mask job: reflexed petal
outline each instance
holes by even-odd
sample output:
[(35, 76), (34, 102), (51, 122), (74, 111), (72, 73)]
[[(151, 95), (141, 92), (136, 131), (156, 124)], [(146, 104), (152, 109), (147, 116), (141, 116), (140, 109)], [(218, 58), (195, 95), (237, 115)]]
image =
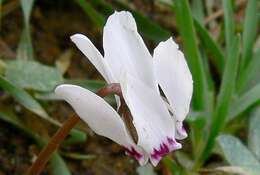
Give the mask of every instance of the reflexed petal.
[(111, 82), (112, 80), (111, 70), (108, 67), (106, 62), (103, 57), (97, 49), (87, 37), (81, 34), (75, 34), (71, 36), (71, 39), (81, 51), (90, 61), (96, 68), (101, 74), (107, 82)]
[(105, 58), (117, 80), (119, 81), (122, 73), (126, 70), (133, 76), (147, 84), (148, 86), (155, 87), (153, 68), (152, 62), (152, 58), (141, 37), (138, 33), (136, 24), (134, 19), (130, 12), (122, 11), (120, 12), (116, 12), (108, 18), (107, 22), (104, 28), (103, 39), (104, 50), (105, 54)]
[(186, 134), (187, 135), (182, 125), (182, 122), (185, 118), (189, 111), (190, 102), (192, 97), (193, 86), (193, 82), (192, 77), (185, 59), (183, 53), (178, 49), (178, 45), (174, 42), (172, 38), (171, 38), (166, 41), (161, 43), (155, 48), (154, 53), (154, 60), (155, 72), (156, 78), (166, 97), (169, 102), (175, 118), (176, 118), (176, 126), (178, 135), (183, 138)]
[(78, 115), (80, 116), (82, 120), (86, 122), (93, 131), (100, 135), (107, 137), (121, 145), (125, 147), (127, 153), (133, 156), (142, 164), (147, 163), (147, 157), (143, 150), (135, 144), (130, 136), (127, 131), (123, 121), (114, 109), (106, 102), (100, 97), (88, 90), (74, 85), (60, 85), (55, 89), (55, 93), (70, 104)]
[(128, 74), (123, 78), (122, 76), (122, 81), (120, 82), (124, 98), (130, 110), (133, 117), (133, 123), (136, 129), (138, 136), (138, 141), (137, 145), (143, 148), (150, 156), (151, 163), (155, 166), (159, 162), (162, 156), (172, 151), (173, 150), (178, 149), (182, 146), (175, 141), (175, 127), (173, 118), (170, 115), (162, 99), (155, 88), (150, 88), (145, 84), (138, 80)]

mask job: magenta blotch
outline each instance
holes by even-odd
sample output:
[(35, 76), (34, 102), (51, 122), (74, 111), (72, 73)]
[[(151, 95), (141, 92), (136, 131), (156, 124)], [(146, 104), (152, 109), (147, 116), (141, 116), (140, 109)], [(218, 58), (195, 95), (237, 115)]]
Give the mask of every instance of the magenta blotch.
[(140, 160), (143, 156), (143, 155), (136, 151), (134, 147), (131, 146), (130, 150), (129, 148), (125, 147), (125, 152), (126, 150), (127, 155), (131, 156), (137, 159), (138, 160)]

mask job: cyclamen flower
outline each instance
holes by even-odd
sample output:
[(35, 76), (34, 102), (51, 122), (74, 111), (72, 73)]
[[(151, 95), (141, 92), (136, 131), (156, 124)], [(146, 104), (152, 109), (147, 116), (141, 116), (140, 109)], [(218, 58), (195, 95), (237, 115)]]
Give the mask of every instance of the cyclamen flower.
[[(104, 58), (97, 49), (87, 37), (81, 34), (75, 34), (70, 38), (102, 75), (107, 83), (119, 83), (122, 91), (123, 98), (128, 107), (133, 119), (132, 123), (136, 131), (138, 138), (136, 143), (125, 123), (116, 110), (111, 107), (105, 100), (88, 90), (78, 86), (72, 85), (61, 85), (56, 88), (55, 93), (70, 104), (81, 118), (84, 121), (98, 134), (106, 137), (125, 147), (127, 154), (136, 158), (141, 165), (147, 164), (148, 158), (155, 167), (163, 156), (172, 151), (183, 147), (176, 140), (184, 139), (187, 135), (182, 123), (189, 111), (189, 107), (192, 95), (193, 87), (192, 77), (182, 52), (178, 49), (178, 45), (174, 42), (172, 38), (160, 43), (155, 49), (152, 57), (137, 30), (136, 23), (130, 12), (123, 11), (116, 12), (109, 17), (104, 28), (103, 35)], [(160, 95), (159, 85), (165, 97)], [(119, 99), (117, 100), (118, 108), (120, 105)]]

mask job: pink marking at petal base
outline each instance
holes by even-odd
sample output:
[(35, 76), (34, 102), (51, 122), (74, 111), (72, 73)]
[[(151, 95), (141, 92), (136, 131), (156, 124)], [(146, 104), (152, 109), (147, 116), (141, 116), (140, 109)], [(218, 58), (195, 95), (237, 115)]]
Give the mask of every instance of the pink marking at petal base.
[(153, 151), (150, 156), (150, 159), (153, 165), (156, 166), (162, 158), (164, 156), (174, 150), (179, 149), (181, 148), (181, 144), (177, 142), (176, 141), (174, 138), (168, 137), (160, 144), (160, 147), (156, 149), (157, 148), (153, 148)]
[(133, 157), (138, 160), (140, 160), (143, 156), (143, 155), (136, 151), (134, 147), (132, 145), (130, 149), (126, 147), (124, 147), (127, 154), (128, 155)]

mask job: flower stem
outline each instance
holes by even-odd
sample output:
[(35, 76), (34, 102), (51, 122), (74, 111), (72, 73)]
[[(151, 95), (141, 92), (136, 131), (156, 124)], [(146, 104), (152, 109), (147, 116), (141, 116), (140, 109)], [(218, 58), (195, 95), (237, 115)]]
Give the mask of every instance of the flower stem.
[[(69, 133), (72, 128), (80, 121), (80, 119), (78, 115), (74, 114), (66, 120), (53, 136), (49, 142), (40, 153), (37, 158), (36, 160), (29, 169), (26, 174), (29, 175), (39, 175), (42, 171), (46, 164), (49, 160), (53, 153), (59, 146), (63, 141)], [(104, 97), (110, 94), (114, 94), (118, 95), (122, 100), (122, 95), (120, 85), (117, 83), (112, 83), (104, 87), (99, 90), (98, 90), (96, 94), (103, 98)]]

